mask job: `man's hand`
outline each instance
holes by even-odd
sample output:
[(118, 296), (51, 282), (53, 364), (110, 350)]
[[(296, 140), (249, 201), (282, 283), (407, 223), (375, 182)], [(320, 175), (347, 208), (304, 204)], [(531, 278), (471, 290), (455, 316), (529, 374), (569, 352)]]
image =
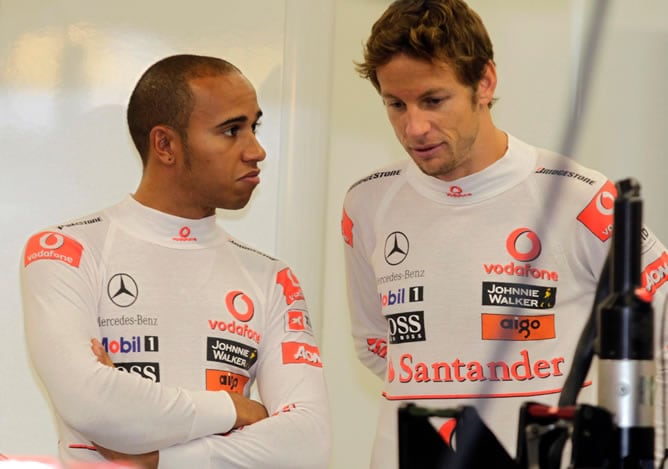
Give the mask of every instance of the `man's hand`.
[(232, 399), (236, 409), (237, 418), (233, 428), (236, 428), (251, 424), (268, 417), (267, 411), (261, 403), (247, 398), (239, 393), (231, 392), (229, 394)]
[(97, 339), (93, 338), (91, 341), (91, 349), (94, 354), (97, 358), (100, 363), (107, 366), (114, 367), (114, 364), (102, 345)]
[(159, 460), (159, 452), (155, 451), (150, 453), (135, 455), (129, 455), (110, 450), (102, 447), (93, 442), (93, 444), (97, 450), (105, 459), (119, 463), (128, 463), (130, 468), (149, 469), (157, 469)]

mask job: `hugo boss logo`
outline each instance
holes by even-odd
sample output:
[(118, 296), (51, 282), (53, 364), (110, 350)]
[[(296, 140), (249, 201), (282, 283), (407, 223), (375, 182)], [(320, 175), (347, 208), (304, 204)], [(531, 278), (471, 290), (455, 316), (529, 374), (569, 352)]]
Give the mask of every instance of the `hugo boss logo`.
[(386, 318), (388, 322), (389, 338), (389, 342), (393, 344), (410, 342), (425, 341), (426, 337), (424, 321), (424, 311), (413, 311), (387, 315)]

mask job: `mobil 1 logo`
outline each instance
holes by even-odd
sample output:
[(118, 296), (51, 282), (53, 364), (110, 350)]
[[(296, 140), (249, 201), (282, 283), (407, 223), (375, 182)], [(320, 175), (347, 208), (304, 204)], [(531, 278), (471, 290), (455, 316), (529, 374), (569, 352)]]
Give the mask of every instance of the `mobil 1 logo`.
[(422, 341), (426, 340), (424, 321), (424, 311), (413, 311), (387, 315), (386, 318), (388, 322), (389, 330), (389, 342), (393, 344)]

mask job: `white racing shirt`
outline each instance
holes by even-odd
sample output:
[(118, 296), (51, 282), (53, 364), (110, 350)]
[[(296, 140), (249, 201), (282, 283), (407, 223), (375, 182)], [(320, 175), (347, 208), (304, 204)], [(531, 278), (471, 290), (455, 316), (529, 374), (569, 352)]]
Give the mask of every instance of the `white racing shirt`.
[[(472, 404), (512, 457), (515, 453), (519, 407), (528, 400), (556, 405), (584, 324), (590, 314), (597, 283), (611, 243), (615, 187), (606, 177), (569, 159), (528, 145), (509, 135), (509, 147), (505, 156), (481, 172), (448, 183), (425, 174), (410, 160), (389, 166), (356, 182), (346, 195), (342, 220), (352, 331), (358, 357), (385, 382), (371, 467), (386, 469), (396, 467), (398, 451), (396, 414), (399, 405), (409, 401), (428, 408), (450, 408)], [(655, 297), (655, 338), (660, 334), (659, 323), (668, 289), (668, 255), (664, 246), (644, 227), (642, 250), (643, 287)], [(596, 401), (596, 361), (578, 401)], [(657, 381), (663, 382), (663, 370), (657, 370)], [(666, 340), (657, 340), (657, 348)]]
[[(329, 452), (329, 411), (321, 359), (311, 326), (304, 296), (296, 278), (287, 265), (234, 239), (216, 224), (215, 216), (197, 220), (179, 218), (145, 207), (128, 196), (123, 202), (98, 213), (34, 234), (25, 247), (21, 273), (26, 335), (30, 357), (55, 409), (61, 459), (65, 461), (102, 461), (91, 442), (116, 451), (133, 454), (160, 450), (160, 468), (207, 467), (243, 468), (327, 468)], [(228, 391), (248, 396), (254, 382), (270, 418), (230, 432), (237, 416)], [(115, 364), (115, 369), (98, 363), (90, 348), (91, 338), (99, 339)]]

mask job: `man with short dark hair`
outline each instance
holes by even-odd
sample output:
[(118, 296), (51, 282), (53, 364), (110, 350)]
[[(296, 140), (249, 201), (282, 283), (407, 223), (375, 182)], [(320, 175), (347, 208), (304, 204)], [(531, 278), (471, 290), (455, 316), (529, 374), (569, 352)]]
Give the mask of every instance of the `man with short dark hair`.
[[(41, 231), (30, 238), (25, 248), (21, 272), (26, 335), (31, 359), (53, 405), (59, 434), (59, 454), (64, 461), (129, 460), (148, 468), (224, 467), (323, 468), (329, 464), (329, 414), (322, 364), (299, 281), (286, 264), (233, 238), (216, 223), (216, 208), (237, 209), (244, 207), (260, 180), (259, 164), (267, 155), (255, 136), (262, 115), (253, 86), (236, 66), (218, 58), (178, 54), (155, 63), (142, 76), (131, 96), (127, 114), (130, 132), (143, 162), (143, 176), (135, 193), (118, 204), (88, 216)], [(255, 382), (261, 403), (248, 397)]]

